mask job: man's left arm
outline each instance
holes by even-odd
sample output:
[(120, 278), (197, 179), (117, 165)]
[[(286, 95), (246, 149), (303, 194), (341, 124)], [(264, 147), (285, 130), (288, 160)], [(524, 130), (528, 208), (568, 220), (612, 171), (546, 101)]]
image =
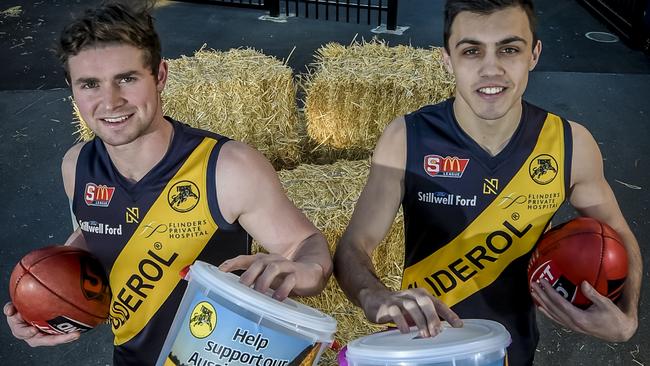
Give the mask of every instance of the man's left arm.
[(588, 131), (580, 125), (572, 122), (573, 150), (571, 177), (571, 189), (569, 193), (569, 200), (572, 205), (581, 215), (594, 218), (609, 225), (618, 232), (627, 251), (628, 261), (628, 274), (621, 297), (615, 305), (608, 297), (601, 295), (585, 281), (581, 285), (581, 290), (593, 303), (588, 309), (582, 310), (572, 305), (560, 295), (544, 280), (541, 284), (533, 284), (533, 297), (541, 304), (540, 311), (555, 321), (568, 328), (612, 342), (628, 341), (634, 334), (638, 326), (638, 306), (642, 275), (642, 260), (638, 243), (622, 214), (611, 188), (604, 177), (602, 157), (596, 142)]
[(230, 222), (237, 220), (247, 232), (267, 250), (269, 254), (242, 255), (226, 261), (219, 266), (223, 271), (246, 270), (241, 277), (241, 282), (247, 285), (254, 285), (255, 289), (265, 293), (270, 288), (274, 289), (273, 298), (284, 299), (291, 293), (302, 296), (317, 295), (325, 286), (332, 272), (332, 262), (327, 243), (322, 234), (287, 197), (272, 166), (261, 153), (240, 142), (230, 141), (223, 146), (217, 162), (217, 192), (219, 205), (226, 220)]

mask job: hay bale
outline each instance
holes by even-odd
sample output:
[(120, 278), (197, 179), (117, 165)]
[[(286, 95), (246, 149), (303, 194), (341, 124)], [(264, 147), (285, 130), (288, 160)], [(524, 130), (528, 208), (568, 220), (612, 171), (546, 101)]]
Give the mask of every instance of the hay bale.
[(301, 163), (308, 164), (324, 165), (331, 164), (339, 160), (347, 160), (352, 161), (369, 158), (370, 154), (368, 148), (355, 148), (339, 149), (318, 143), (307, 135), (307, 125), (304, 109), (299, 111), (298, 115), (300, 130), (301, 141), (300, 145), (301, 151)]
[(441, 48), (422, 49), (401, 45), (392, 48), (382, 41), (375, 40), (371, 42), (354, 43), (347, 47), (332, 42), (317, 50), (315, 63), (301, 82), (306, 91), (305, 110), (307, 121), (307, 133), (311, 139), (312, 153), (317, 157), (306, 160), (320, 159), (331, 150), (356, 150), (357, 160), (369, 156), (385, 126), (396, 117), (413, 111), (425, 105), (439, 102), (451, 96), (455, 88), (454, 78), (443, 66)]
[[(323, 233), (329, 244), (332, 254), (347, 225), (359, 196), (366, 182), (370, 163), (365, 161), (340, 161), (330, 165), (315, 165), (303, 164), (292, 170), (279, 171), (279, 177), (288, 196)], [(344, 345), (351, 340), (386, 328), (366, 321), (363, 312), (349, 301), (338, 285), (333, 276), (323, 293), (315, 297), (301, 298), (297, 300), (333, 316), (338, 322), (337, 340)], [(396, 290), (400, 287), (404, 254), (404, 238), (403, 217), (400, 212), (388, 234), (372, 256), (378, 276), (390, 287)], [(335, 353), (329, 349), (324, 355), (320, 365), (335, 365)], [(260, 251), (259, 245), (255, 245), (253, 250)]]
[(287, 167), (294, 167), (298, 164), (300, 155), (296, 98), (296, 89), (291, 68), (273, 57), (265, 55), (252, 49), (235, 49), (224, 52), (201, 50), (196, 52), (194, 56), (169, 61), (171, 75), (163, 96), (166, 113), (201, 128), (219, 133), (247, 143), (261, 151), (276, 168)]
[[(226, 52), (201, 49), (191, 57), (182, 56), (181, 58), (168, 60), (169, 74), (167, 85), (163, 94), (163, 109), (165, 114), (195, 127), (218, 133), (249, 144), (259, 150), (269, 159), (276, 169), (294, 167), (299, 163), (300, 153), (300, 140), (297, 113), (296, 89), (291, 68), (275, 58), (252, 49), (233, 49)], [(78, 132), (82, 140), (93, 137), (83, 122), (78, 122)], [(82, 121), (77, 114), (77, 120)]]

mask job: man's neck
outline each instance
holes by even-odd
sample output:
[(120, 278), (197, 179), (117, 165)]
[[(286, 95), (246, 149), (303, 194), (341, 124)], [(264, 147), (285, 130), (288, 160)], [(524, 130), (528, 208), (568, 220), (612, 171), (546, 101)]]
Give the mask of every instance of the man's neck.
[(457, 98), (454, 104), (454, 114), (461, 129), (468, 135), (491, 156), (495, 156), (501, 152), (508, 144), (518, 127), (521, 119), (522, 111), (522, 101), (518, 103), (502, 117), (498, 119), (490, 120), (483, 119), (473, 113), (469, 106), (462, 106)]
[(113, 164), (121, 175), (132, 182), (138, 182), (157, 164), (162, 160), (168, 150), (172, 140), (174, 131), (173, 125), (164, 119), (157, 121), (157, 125), (132, 142), (128, 144), (120, 146), (105, 146)]

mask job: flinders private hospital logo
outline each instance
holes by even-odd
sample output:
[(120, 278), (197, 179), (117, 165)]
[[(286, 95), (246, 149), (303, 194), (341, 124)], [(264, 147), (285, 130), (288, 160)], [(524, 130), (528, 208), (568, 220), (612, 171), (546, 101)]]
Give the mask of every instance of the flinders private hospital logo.
[(460, 158), (456, 156), (451, 157), (449, 156), (443, 157), (439, 155), (435, 155), (431, 154), (424, 157), (424, 170), (429, 176), (434, 177), (461, 178), (466, 169), (470, 159), (466, 158)]

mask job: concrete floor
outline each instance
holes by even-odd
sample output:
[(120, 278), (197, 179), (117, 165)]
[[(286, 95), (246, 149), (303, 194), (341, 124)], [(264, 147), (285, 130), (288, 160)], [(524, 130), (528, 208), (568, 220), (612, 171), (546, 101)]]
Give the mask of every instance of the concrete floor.
[[(648, 206), (650, 139), (650, 58), (620, 43), (596, 43), (585, 38), (586, 31), (609, 31), (574, 0), (538, 0), (539, 32), (544, 48), (540, 63), (531, 76), (526, 98), (533, 103), (586, 125), (599, 143), (605, 159), (606, 175), (641, 246), (645, 266), (639, 331), (628, 343), (610, 344), (564, 330), (543, 319), (539, 322), (542, 334), (535, 365), (650, 365), (650, 326), (647, 307), (650, 252), (646, 247), (650, 221)], [(74, 141), (69, 97), (58, 62), (49, 51), (70, 14), (100, 1), (58, 0), (33, 2), (0, 0), (0, 113), (4, 116), (0, 134), (0, 201), (3, 205), (0, 211), (0, 301), (8, 300), (7, 284), (10, 272), (19, 258), (29, 250), (65, 240), (70, 231), (70, 219), (60, 177), (59, 167), (62, 155)], [(354, 37), (372, 39), (371, 26), (291, 17), (286, 23), (259, 21), (262, 11), (167, 1), (154, 12), (163, 45), (163, 55), (168, 58), (190, 55), (205, 43), (208, 47), (224, 50), (234, 47), (253, 47), (283, 59), (296, 47), (288, 63), (296, 73), (302, 73), (317, 48), (328, 42), (349, 43)], [(97, 329), (83, 336), (80, 341), (54, 348), (31, 348), (12, 337), (6, 325), (0, 325), (0, 365), (107, 365), (111, 363), (111, 336), (107, 327)], [(426, 0), (401, 0), (397, 24), (411, 26), (403, 36), (381, 36), (392, 44), (410, 44), (420, 47), (440, 46), (442, 42), (442, 2)], [(21, 6), (21, 14), (14, 18), (1, 12), (13, 6)], [(573, 212), (565, 207), (558, 216), (558, 222), (568, 218)]]

